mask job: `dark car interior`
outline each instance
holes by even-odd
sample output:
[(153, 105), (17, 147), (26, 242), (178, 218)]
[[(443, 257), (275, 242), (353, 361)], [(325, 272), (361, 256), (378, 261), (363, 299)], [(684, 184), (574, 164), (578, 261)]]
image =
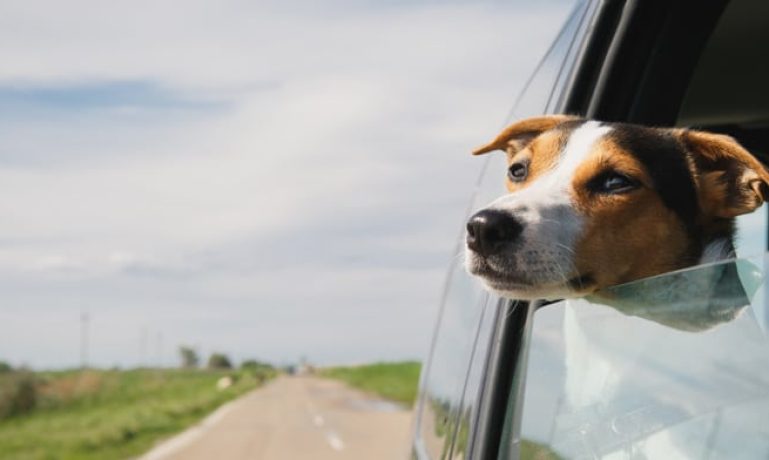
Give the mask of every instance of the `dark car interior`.
[(705, 47), (696, 66), (680, 108), (676, 122), (679, 126), (693, 126), (732, 135), (765, 163), (769, 160), (767, 149), (769, 145), (769, 65), (769, 31), (766, 21), (769, 16), (769, 2), (750, 0), (739, 0), (729, 3)]
[(608, 50), (601, 75), (595, 80), (593, 98), (587, 107), (582, 107), (588, 116), (600, 119), (666, 126), (682, 126), (703, 129), (732, 135), (766, 163), (769, 143), (769, 75), (769, 32), (766, 22), (769, 17), (769, 3), (761, 0), (734, 0), (705, 2), (630, 2), (634, 13), (627, 23), (618, 24), (619, 30)]

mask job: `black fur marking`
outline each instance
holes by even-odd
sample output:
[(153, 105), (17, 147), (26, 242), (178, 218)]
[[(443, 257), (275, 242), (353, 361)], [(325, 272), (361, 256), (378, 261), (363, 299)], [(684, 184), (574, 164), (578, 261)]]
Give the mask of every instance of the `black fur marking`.
[(692, 243), (688, 256), (697, 259), (703, 250), (702, 231), (697, 224), (700, 211), (695, 184), (687, 159), (688, 153), (680, 140), (671, 133), (662, 130), (634, 125), (620, 124), (610, 124), (614, 128), (608, 136), (621, 147), (640, 161), (650, 176), (654, 187), (665, 205), (679, 217), (686, 229)]

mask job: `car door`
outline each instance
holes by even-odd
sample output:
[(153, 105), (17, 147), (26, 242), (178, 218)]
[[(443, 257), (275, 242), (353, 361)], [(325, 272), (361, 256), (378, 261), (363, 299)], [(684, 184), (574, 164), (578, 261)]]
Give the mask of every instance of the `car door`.
[[(684, 270), (614, 288), (615, 304), (608, 307), (591, 298), (532, 305), (519, 313), (519, 320), (508, 326), (518, 350), (510, 366), (515, 368), (508, 388), (502, 440), (492, 458), (769, 458), (769, 347), (766, 284), (767, 213), (765, 208), (738, 220), (738, 259)], [(584, 102), (582, 114), (599, 119), (671, 126), (693, 125), (734, 136), (762, 160), (769, 151), (769, 66), (755, 59), (769, 51), (769, 4), (753, 0), (697, 3), (698, 15), (691, 15), (691, 2), (627, 2), (622, 9), (616, 30), (600, 67), (583, 86), (588, 94), (568, 94), (567, 100)]]

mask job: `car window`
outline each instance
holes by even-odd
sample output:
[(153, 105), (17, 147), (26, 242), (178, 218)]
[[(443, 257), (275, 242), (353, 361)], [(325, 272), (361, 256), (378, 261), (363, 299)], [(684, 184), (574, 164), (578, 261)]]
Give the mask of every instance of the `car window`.
[(520, 438), (506, 440), (510, 443), (520, 443), (522, 458), (769, 458), (769, 339), (767, 332), (765, 257), (740, 259), (675, 272), (612, 288), (597, 298), (563, 301), (543, 307), (535, 315), (525, 388)]

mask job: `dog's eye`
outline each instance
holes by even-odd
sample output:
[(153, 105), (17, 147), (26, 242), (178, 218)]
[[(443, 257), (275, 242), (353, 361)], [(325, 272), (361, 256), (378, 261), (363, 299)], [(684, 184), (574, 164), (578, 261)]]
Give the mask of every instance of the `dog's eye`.
[(632, 179), (622, 174), (612, 171), (610, 171), (597, 177), (591, 184), (590, 188), (599, 193), (613, 194), (617, 194), (626, 192), (636, 188), (638, 184)]
[(508, 172), (508, 176), (510, 180), (514, 182), (518, 182), (522, 181), (527, 177), (528, 171), (527, 165), (524, 163), (514, 163), (509, 167)]

